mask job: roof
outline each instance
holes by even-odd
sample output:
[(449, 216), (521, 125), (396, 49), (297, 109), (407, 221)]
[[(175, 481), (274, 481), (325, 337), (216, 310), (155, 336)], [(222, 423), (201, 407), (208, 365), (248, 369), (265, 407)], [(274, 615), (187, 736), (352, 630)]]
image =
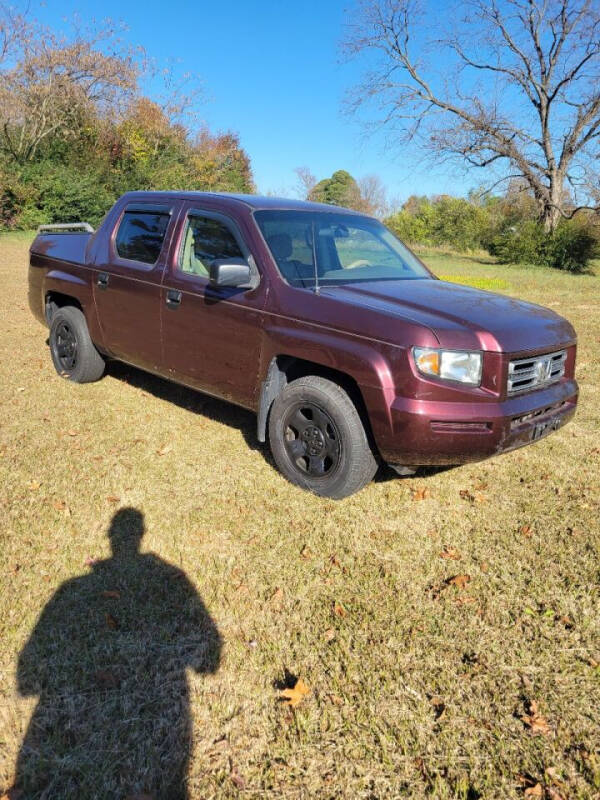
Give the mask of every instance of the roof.
[(138, 191), (128, 192), (126, 196), (133, 200), (145, 198), (166, 199), (180, 199), (199, 200), (203, 198), (217, 199), (223, 201), (234, 201), (234, 203), (241, 203), (255, 210), (274, 210), (334, 212), (360, 215), (360, 212), (350, 209), (332, 205), (287, 198), (246, 194), (188, 191)]

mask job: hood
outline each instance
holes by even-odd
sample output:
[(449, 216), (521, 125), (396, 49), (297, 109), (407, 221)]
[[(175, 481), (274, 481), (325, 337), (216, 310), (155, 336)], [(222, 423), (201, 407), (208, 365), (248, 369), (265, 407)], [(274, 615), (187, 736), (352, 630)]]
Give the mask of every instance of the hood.
[(439, 280), (413, 280), (368, 282), (321, 288), (321, 294), (345, 303), (423, 325), (433, 331), (442, 346), (452, 349), (477, 349), (507, 353), (559, 348), (575, 341), (576, 336), (571, 324), (553, 311), (535, 304), (493, 293)]

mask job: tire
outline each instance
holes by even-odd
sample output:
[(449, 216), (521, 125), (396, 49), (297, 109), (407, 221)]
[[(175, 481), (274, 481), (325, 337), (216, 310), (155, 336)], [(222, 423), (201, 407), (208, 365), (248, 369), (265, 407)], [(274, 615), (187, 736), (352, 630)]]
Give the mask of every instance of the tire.
[(71, 306), (65, 306), (57, 310), (52, 318), (49, 340), (51, 354), (54, 367), (60, 376), (77, 383), (84, 383), (98, 380), (103, 374), (105, 366), (104, 360), (95, 347), (90, 336), (84, 314), (78, 308)]
[(286, 386), (273, 402), (269, 418), (269, 442), (274, 459), (281, 473), (291, 482), (320, 496), (339, 500), (358, 491), (371, 481), (377, 469), (377, 462), (369, 445), (365, 429), (355, 406), (346, 392), (336, 383), (318, 376), (307, 376), (295, 380)]

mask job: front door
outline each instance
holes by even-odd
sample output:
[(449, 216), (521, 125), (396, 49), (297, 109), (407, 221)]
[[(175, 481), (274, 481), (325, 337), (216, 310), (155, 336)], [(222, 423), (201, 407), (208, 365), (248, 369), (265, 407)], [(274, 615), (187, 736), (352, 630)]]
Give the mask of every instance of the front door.
[(104, 345), (109, 354), (119, 359), (152, 371), (160, 371), (162, 359), (160, 320), (161, 289), (170, 234), (175, 221), (176, 204), (165, 205), (148, 202), (133, 202), (125, 206), (116, 226), (116, 232), (108, 247), (106, 263), (96, 263), (94, 277), (94, 296), (102, 329)]
[(215, 288), (209, 284), (210, 263), (217, 259), (243, 259), (255, 268), (252, 257), (235, 223), (226, 215), (195, 207), (187, 209), (182, 222), (179, 246), (168, 267), (162, 288), (161, 313), (162, 317), (164, 366), (176, 380), (248, 408), (255, 408), (263, 320), (261, 311), (265, 303), (266, 289), (263, 279), (255, 289)]

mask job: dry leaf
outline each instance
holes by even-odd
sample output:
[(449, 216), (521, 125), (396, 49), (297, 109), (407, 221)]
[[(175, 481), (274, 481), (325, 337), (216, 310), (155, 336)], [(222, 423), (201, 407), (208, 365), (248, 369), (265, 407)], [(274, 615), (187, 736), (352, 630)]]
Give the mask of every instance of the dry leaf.
[(329, 694), (328, 696), (333, 705), (340, 706), (342, 706), (344, 703), (343, 699), (337, 695), (333, 694)]
[(305, 545), (302, 549), (300, 554), (303, 559), (307, 560), (313, 557), (314, 554), (308, 546), (309, 545)]
[(431, 495), (430, 489), (426, 487), (421, 487), (423, 488), (419, 488), (411, 490), (412, 494), (412, 500), (418, 501), (426, 499), (430, 497)]
[(460, 605), (473, 604), (473, 603), (477, 602), (475, 598), (471, 596), (460, 596), (454, 599), (455, 604)]
[(329, 628), (323, 634), (325, 639), (329, 642), (334, 640), (336, 635), (335, 631), (333, 628)]
[(157, 455), (162, 456), (163, 456), (169, 453), (173, 449), (172, 445), (169, 444), (165, 445), (156, 451)]
[(463, 590), (470, 581), (471, 579), (470, 575), (466, 574), (459, 574), (447, 579), (446, 583), (449, 585), (455, 585), (458, 589)]
[(487, 489), (488, 487), (488, 483), (484, 481), (480, 482), (473, 487), (477, 491), (483, 491)]
[(269, 602), (276, 608), (281, 608), (282, 603), (284, 595), (283, 591), (279, 586), (272, 595)]
[(542, 784), (538, 783), (533, 786), (526, 788), (524, 792), (524, 796), (528, 798), (543, 798), (543, 789)]
[(486, 562), (482, 562), (480, 565), (480, 568), (483, 573), (487, 573), (489, 568), (487, 563)]
[(119, 497), (115, 495), (110, 495), (106, 498), (109, 503), (116, 503), (120, 502), (120, 497)]
[(119, 626), (117, 621), (115, 617), (114, 616), (110, 614), (106, 614), (105, 617), (106, 622), (107, 626), (114, 630), (117, 630)]
[(434, 711), (435, 719), (438, 720), (444, 716), (446, 708), (445, 704), (442, 698), (438, 697), (434, 697), (429, 699)]
[(71, 429), (69, 430), (68, 431), (68, 435), (72, 437), (78, 436), (78, 432), (75, 430)]
[(52, 505), (53, 505), (54, 509), (58, 511), (62, 511), (66, 509), (66, 505), (65, 501), (53, 501)]
[(467, 490), (460, 490), (459, 494), (460, 498), (470, 502), (474, 502), (475, 498), (473, 494)]
[(97, 562), (99, 560), (93, 557), (89, 556), (85, 559), (84, 564), (87, 566), (94, 566)]
[(459, 551), (454, 547), (445, 545), (443, 550), (439, 554), (440, 557), (444, 559), (459, 560), (461, 559), (461, 555)]
[(574, 622), (569, 618), (566, 616), (562, 615), (562, 616), (557, 617), (557, 621), (561, 622), (565, 627), (568, 630), (572, 630), (575, 626)]
[(279, 694), (280, 698), (288, 705), (294, 708), (298, 706), (302, 701), (310, 692), (309, 688), (300, 677), (296, 682), (293, 688), (288, 688), (280, 691)]
[(230, 777), (233, 783), (238, 789), (243, 790), (246, 788), (246, 782), (243, 777), (238, 774), (237, 771), (233, 771), (230, 773)]
[(41, 482), (37, 481), (33, 481), (29, 484), (28, 488), (32, 491), (37, 491), (41, 486)]
[(347, 614), (347, 612), (343, 605), (339, 603), (335, 603), (334, 605), (334, 609), (333, 610), (335, 615), (341, 618), (345, 617)]
[(536, 700), (531, 700), (528, 705), (528, 714), (520, 716), (522, 721), (530, 730), (533, 735), (542, 735), (546, 736), (551, 734), (551, 729), (547, 721), (543, 716), (539, 714), (538, 704)]
[(523, 525), (520, 529), (521, 534), (529, 538), (532, 536), (532, 530), (530, 525)]
[(120, 597), (120, 592), (116, 590), (106, 590), (101, 593), (104, 598), (108, 598), (119, 599)]

